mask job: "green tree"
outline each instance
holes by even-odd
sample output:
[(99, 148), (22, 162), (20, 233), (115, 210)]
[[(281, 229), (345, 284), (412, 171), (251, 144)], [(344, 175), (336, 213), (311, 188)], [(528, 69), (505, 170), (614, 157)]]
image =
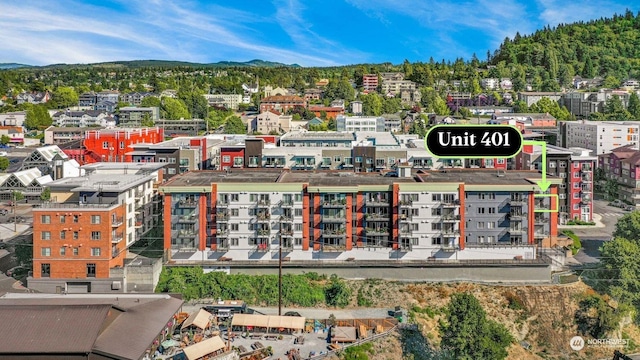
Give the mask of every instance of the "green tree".
[(191, 91), (183, 93), (179, 93), (179, 98), (185, 105), (187, 109), (193, 118), (206, 119), (208, 114), (208, 103), (205, 97), (200, 93), (196, 91)]
[(241, 119), (237, 116), (232, 116), (227, 119), (224, 129), (225, 134), (245, 134), (247, 133), (247, 129), (245, 125), (243, 124)]
[(78, 105), (79, 100), (79, 96), (73, 88), (69, 87), (59, 87), (53, 91), (52, 95), (52, 99), (55, 103), (58, 108), (66, 108)]
[(9, 159), (6, 157), (0, 157), (0, 171), (4, 171), (9, 167), (10, 163)]
[(632, 229), (626, 227), (626, 225), (631, 225), (635, 226), (635, 232), (631, 234), (630, 238), (616, 236), (613, 240), (604, 242), (600, 250), (602, 271), (598, 271), (596, 275), (598, 279), (615, 279), (615, 281), (605, 281), (601, 284), (596, 280), (595, 286), (602, 287), (613, 297), (620, 302), (630, 304), (636, 309), (636, 319), (638, 318), (637, 311), (640, 310), (640, 264), (637, 262), (640, 257), (640, 240), (638, 236), (637, 212), (634, 212), (632, 218), (628, 218), (624, 220), (626, 224), (623, 229), (617, 228), (615, 234), (622, 234), (627, 233)]
[(640, 211), (636, 211), (629, 213), (620, 218), (616, 224), (614, 232), (612, 235), (615, 238), (619, 237), (622, 238), (636, 240), (640, 243)]
[(604, 112), (607, 120), (631, 120), (632, 118), (631, 114), (625, 109), (621, 99), (618, 95), (614, 95), (605, 101), (605, 105)]
[(162, 106), (162, 102), (160, 98), (155, 96), (146, 96), (148, 97), (144, 97), (141, 101), (141, 107), (156, 107), (160, 108)]
[(330, 80), (328, 84), (325, 89), (324, 96), (325, 98), (330, 100), (343, 99), (347, 101), (353, 100), (355, 95), (355, 91), (347, 79), (341, 79), (339, 80)]
[(45, 187), (41, 193), (40, 198), (43, 201), (49, 201), (51, 197), (51, 191), (49, 187)]
[(185, 119), (189, 119), (190, 115), (188, 110), (185, 105), (181, 100), (168, 97), (163, 97), (162, 99), (161, 118), (167, 119), (178, 120), (182, 118)]
[(4, 134), (0, 137), (0, 142), (2, 145), (6, 145), (9, 144), (10, 140), (11, 140), (9, 136)]
[(632, 119), (635, 120), (640, 120), (640, 99), (637, 94), (636, 92), (632, 92), (630, 96), (628, 105), (628, 109), (627, 109), (630, 114)]
[(604, 185), (604, 189), (605, 193), (609, 199), (613, 199), (617, 198), (618, 194), (618, 184), (615, 180), (611, 179), (608, 179)]
[(350, 302), (351, 298), (351, 291), (345, 282), (333, 274), (330, 279), (330, 281), (327, 285), (325, 289), (325, 298), (327, 305), (335, 307), (343, 307), (347, 306)]
[(140, 124), (140, 126), (145, 127), (153, 127), (155, 124), (149, 113), (145, 113), (142, 118)]
[(28, 130), (44, 130), (52, 124), (52, 119), (46, 107), (42, 103), (37, 105), (29, 105), (26, 112), (26, 117), (24, 125)]
[(438, 115), (450, 115), (451, 111), (444, 100), (439, 96), (435, 96), (433, 106), (433, 111)]
[(446, 322), (441, 323), (440, 330), (442, 337), (441, 347), (451, 354), (453, 358), (466, 360), (484, 359), (488, 360), (505, 359), (508, 354), (506, 349), (514, 339), (504, 326), (492, 320), (487, 320), (485, 312), (477, 299), (471, 293), (458, 293), (453, 295), (447, 309)]
[(591, 336), (595, 338), (603, 338), (616, 329), (617, 329), (621, 318), (621, 311), (617, 311), (606, 303), (604, 299), (598, 295), (591, 295), (580, 301), (578, 310), (575, 314), (575, 319), (579, 330), (582, 334)]
[(364, 115), (369, 116), (378, 116), (382, 114), (383, 105), (380, 95), (373, 93), (368, 94), (359, 96), (363, 103), (363, 111)]

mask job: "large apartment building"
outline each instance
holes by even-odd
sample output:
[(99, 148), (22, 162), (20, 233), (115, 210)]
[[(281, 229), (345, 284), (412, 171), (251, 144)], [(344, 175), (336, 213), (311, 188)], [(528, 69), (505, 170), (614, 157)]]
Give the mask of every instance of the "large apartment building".
[(385, 132), (385, 118), (381, 117), (350, 116), (338, 115), (336, 119), (336, 130), (339, 132)]
[[(546, 145), (546, 169), (548, 175), (560, 179), (558, 194), (559, 198), (559, 221), (561, 225), (571, 220), (592, 221), (593, 207), (593, 177), (598, 157), (591, 155), (591, 150), (580, 148), (572, 148), (568, 149), (555, 146)], [(541, 146), (525, 145), (522, 150), (515, 158), (513, 164), (516, 170), (541, 170), (542, 152)]]
[(565, 148), (578, 147), (585, 148), (593, 151), (593, 154), (597, 156), (603, 154), (609, 153), (614, 149), (625, 145), (634, 144), (638, 144), (638, 138), (640, 130), (640, 124), (636, 122), (596, 121), (564, 121), (559, 123), (558, 145)]
[(122, 291), (126, 286), (126, 280), (122, 275), (128, 248), (159, 224), (162, 206), (155, 185), (162, 180), (161, 164), (108, 163), (84, 166), (85, 176), (65, 178), (47, 183), (47, 187), (51, 190), (51, 202), (44, 203), (33, 209), (33, 276), (28, 279), (30, 288), (45, 292), (75, 291), (90, 292), (101, 292)]
[(598, 155), (598, 164), (605, 178), (613, 181), (618, 185), (617, 194), (619, 199), (626, 201), (637, 206), (640, 205), (640, 152), (637, 145), (628, 145), (614, 149), (611, 153)]
[(409, 165), (399, 165), (399, 177), (387, 177), (376, 174), (330, 171), (299, 172), (273, 169), (190, 172), (176, 177), (159, 187), (164, 196), (164, 246), (167, 259), (180, 253), (179, 259), (190, 261), (273, 260), (280, 249), (289, 260), (334, 260), (489, 259), (536, 258), (536, 247), (553, 245), (557, 239), (558, 214), (547, 210), (557, 209), (556, 197), (558, 180), (550, 179), (554, 184), (546, 195), (538, 194), (535, 182), (541, 175), (534, 171), (515, 171), (509, 172), (452, 170), (445, 172), (412, 172)]

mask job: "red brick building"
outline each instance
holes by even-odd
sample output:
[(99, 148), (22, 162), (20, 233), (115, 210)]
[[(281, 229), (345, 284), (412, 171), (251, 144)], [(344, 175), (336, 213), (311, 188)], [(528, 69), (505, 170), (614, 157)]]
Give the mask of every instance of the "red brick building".
[(83, 144), (86, 152), (93, 154), (92, 158), (98, 157), (104, 162), (127, 162), (131, 161), (129, 156), (125, 155), (134, 149), (130, 146), (134, 144), (144, 143), (155, 144), (164, 141), (164, 130), (158, 126), (154, 128), (127, 128), (99, 130), (92, 130), (85, 133)]
[(317, 117), (321, 117), (323, 111), (326, 115), (327, 119), (331, 118), (335, 119), (339, 115), (343, 115), (344, 113), (344, 108), (338, 107), (315, 106), (309, 106), (309, 110), (313, 112)]
[(260, 101), (260, 112), (262, 113), (271, 110), (275, 110), (285, 114), (289, 110), (297, 106), (305, 107), (306, 109), (307, 105), (306, 100), (298, 96), (272, 96), (266, 97)]

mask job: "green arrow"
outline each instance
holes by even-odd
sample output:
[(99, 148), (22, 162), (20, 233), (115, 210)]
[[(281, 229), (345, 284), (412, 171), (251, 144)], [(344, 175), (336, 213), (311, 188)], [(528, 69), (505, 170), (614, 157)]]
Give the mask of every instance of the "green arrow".
[(551, 183), (547, 181), (547, 174), (546, 149), (547, 143), (544, 141), (540, 141), (527, 140), (523, 141), (523, 145), (541, 146), (542, 156), (541, 164), (542, 170), (542, 179), (537, 182), (537, 186), (538, 185), (542, 192), (544, 192), (550, 187)]

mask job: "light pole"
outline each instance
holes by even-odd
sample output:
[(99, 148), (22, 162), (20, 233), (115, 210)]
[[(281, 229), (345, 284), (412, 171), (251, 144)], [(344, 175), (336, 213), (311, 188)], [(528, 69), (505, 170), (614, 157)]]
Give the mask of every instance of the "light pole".
[(17, 199), (16, 193), (14, 190), (12, 193), (13, 200), (12, 205), (13, 205), (14, 221), (14, 232), (17, 233), (17, 210), (16, 197)]
[(282, 316), (282, 243), (283, 239), (281, 235), (279, 241), (279, 257), (278, 255), (279, 263), (278, 284), (278, 316)]

